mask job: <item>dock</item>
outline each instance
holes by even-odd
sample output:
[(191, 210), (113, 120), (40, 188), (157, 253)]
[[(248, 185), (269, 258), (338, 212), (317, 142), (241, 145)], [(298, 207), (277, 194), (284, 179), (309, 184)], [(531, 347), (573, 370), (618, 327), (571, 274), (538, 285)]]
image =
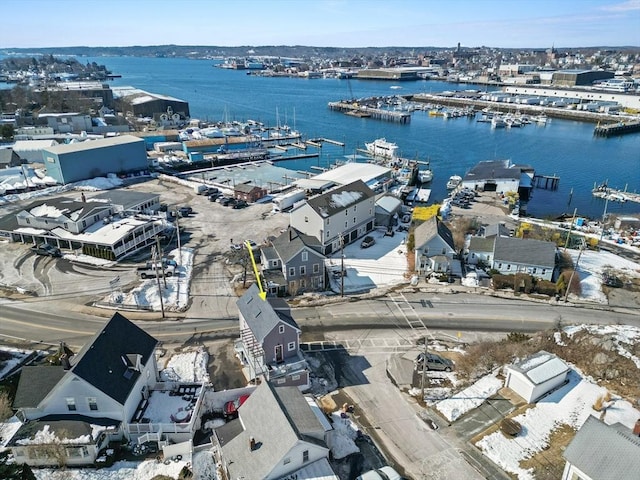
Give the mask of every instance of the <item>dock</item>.
[(601, 198), (610, 201), (624, 203), (628, 201), (638, 203), (640, 203), (640, 194), (635, 192), (627, 192), (626, 188), (623, 190), (616, 189), (608, 187), (606, 182), (599, 186), (594, 186), (592, 193), (594, 197)]
[(616, 123), (602, 125), (598, 124), (595, 128), (594, 133), (595, 136), (607, 137), (621, 135), (625, 134), (630, 133), (640, 132), (640, 121), (633, 121), (625, 122), (621, 121)]
[(309, 153), (307, 154), (289, 155), (285, 156), (273, 157), (269, 159), (273, 162), (277, 162), (289, 160), (295, 160), (302, 159), (315, 158), (319, 157), (319, 153)]
[(328, 105), (330, 109), (351, 115), (363, 118), (370, 118), (404, 124), (410, 123), (411, 119), (411, 114), (406, 112), (400, 112), (375, 108), (355, 102), (330, 102)]

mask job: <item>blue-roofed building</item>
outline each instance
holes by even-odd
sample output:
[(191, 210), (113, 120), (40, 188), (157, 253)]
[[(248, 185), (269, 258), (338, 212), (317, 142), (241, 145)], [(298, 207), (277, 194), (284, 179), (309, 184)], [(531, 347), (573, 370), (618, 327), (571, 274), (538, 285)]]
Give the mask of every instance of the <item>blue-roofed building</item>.
[(143, 171), (148, 169), (148, 162), (144, 140), (131, 135), (124, 135), (95, 140), (54, 146), (43, 148), (42, 158), (47, 174), (61, 184), (65, 184), (98, 177), (103, 177), (109, 174), (122, 174)]

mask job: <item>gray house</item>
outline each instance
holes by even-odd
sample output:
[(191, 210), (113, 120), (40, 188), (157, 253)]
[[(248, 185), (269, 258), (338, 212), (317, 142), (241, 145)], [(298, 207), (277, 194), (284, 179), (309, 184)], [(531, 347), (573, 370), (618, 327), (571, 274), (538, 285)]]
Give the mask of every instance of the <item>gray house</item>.
[(395, 225), (397, 223), (395, 219), (401, 210), (402, 206), (402, 200), (392, 195), (385, 194), (378, 197), (375, 204), (375, 225), (386, 227)]
[(313, 237), (301, 233), (290, 227), (273, 241), (271, 246), (262, 248), (261, 258), (264, 276), (267, 283), (268, 293), (280, 296), (288, 294), (293, 295), (307, 291), (322, 291), (325, 287), (324, 283), (325, 273), (324, 264), (325, 256), (319, 253), (320, 246), (318, 240)]
[(441, 273), (460, 274), (460, 266), (458, 261), (456, 266), (453, 258), (456, 254), (453, 238), (450, 230), (435, 215), (418, 226), (414, 231), (415, 249), (415, 264), (416, 272), (420, 275), (427, 275), (431, 273)]
[(608, 425), (591, 415), (581, 427), (563, 454), (566, 462), (561, 480), (636, 480), (640, 471), (640, 420), (636, 421), (634, 431), (619, 423)]
[(295, 207), (290, 214), (290, 225), (300, 232), (316, 238), (321, 246), (321, 252), (327, 255), (340, 249), (341, 242), (348, 245), (374, 229), (375, 207), (375, 194), (361, 179), (352, 183), (338, 187), (311, 198), (299, 206)]
[(295, 386), (303, 390), (309, 389), (309, 372), (307, 363), (300, 351), (300, 329), (290, 314), (289, 306), (283, 300), (275, 298), (260, 299), (258, 286), (254, 283), (237, 302), (239, 313), (240, 339), (235, 348), (244, 366), (245, 374), (250, 382), (270, 381), (279, 386)]
[(110, 204), (101, 202), (87, 202), (79, 201), (69, 198), (62, 197), (56, 199), (34, 202), (16, 215), (16, 217), (19, 226), (50, 231), (60, 227), (71, 233), (79, 234), (93, 224), (100, 221), (114, 213)]
[(0, 148), (0, 169), (18, 166), (22, 164), (22, 161), (19, 155), (11, 148)]
[(302, 469), (313, 467), (314, 476), (299, 475), (303, 478), (320, 478), (330, 480), (337, 479), (328, 462), (329, 452), (326, 436), (327, 429), (316, 415), (303, 395), (295, 387), (275, 387), (268, 382), (263, 382), (238, 410), (239, 417), (214, 430), (214, 440), (216, 448), (216, 460), (222, 464), (225, 478), (251, 480), (271, 480), (287, 478), (297, 478)]
[(506, 275), (520, 273), (526, 273), (544, 280), (552, 280), (555, 268), (556, 254), (557, 248), (555, 243), (531, 239), (525, 239), (510, 237), (502, 237), (495, 237), (493, 253), (492, 268)]

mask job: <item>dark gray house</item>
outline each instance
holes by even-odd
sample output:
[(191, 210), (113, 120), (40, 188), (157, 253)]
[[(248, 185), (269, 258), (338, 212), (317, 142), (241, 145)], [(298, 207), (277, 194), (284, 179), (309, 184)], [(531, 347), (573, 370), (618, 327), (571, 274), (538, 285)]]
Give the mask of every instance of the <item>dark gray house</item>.
[(324, 264), (325, 256), (318, 252), (321, 247), (317, 239), (299, 232), (290, 226), (286, 231), (271, 242), (271, 246), (262, 248), (261, 258), (264, 275), (267, 285), (268, 294), (280, 296), (287, 295), (294, 295), (308, 291), (322, 291), (325, 287), (325, 271)]
[(300, 351), (300, 328), (291, 316), (288, 305), (281, 299), (268, 297), (265, 301), (260, 298), (258, 286), (254, 283), (237, 302), (239, 313), (240, 339), (235, 348), (245, 368), (245, 374), (250, 382), (270, 381), (279, 386), (295, 386), (303, 390), (309, 389), (309, 372), (307, 364)]
[(566, 462), (561, 480), (636, 480), (640, 471), (640, 420), (637, 421), (633, 431), (619, 423), (608, 425), (593, 416), (589, 416), (563, 454)]
[(18, 166), (22, 164), (22, 161), (19, 155), (11, 148), (0, 148), (0, 169)]
[[(239, 417), (214, 430), (214, 440), (218, 454), (216, 460), (221, 462), (225, 478), (251, 480), (271, 480), (287, 478), (313, 478), (331, 480), (337, 479), (328, 462), (329, 450), (327, 443), (327, 432), (331, 430), (330, 425), (321, 423), (304, 396), (294, 387), (275, 387), (269, 382), (265, 382), (258, 386), (238, 411)], [(305, 475), (304, 469), (313, 469), (313, 475)]]

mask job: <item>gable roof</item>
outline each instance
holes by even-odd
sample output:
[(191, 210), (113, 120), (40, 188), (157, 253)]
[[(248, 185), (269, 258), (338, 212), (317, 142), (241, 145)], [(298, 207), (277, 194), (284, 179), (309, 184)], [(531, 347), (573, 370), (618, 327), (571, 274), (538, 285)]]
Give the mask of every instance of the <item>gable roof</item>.
[(608, 425), (591, 415), (585, 422), (564, 452), (563, 456), (571, 464), (575, 466), (594, 480), (636, 480), (640, 471), (640, 437), (634, 436), (628, 428), (620, 424)]
[(526, 239), (511, 237), (502, 237), (498, 236), (495, 240), (494, 249), (494, 261), (499, 261), (554, 268), (555, 264), (556, 250), (556, 243), (531, 239)]
[(286, 231), (281, 234), (271, 242), (275, 252), (284, 264), (287, 264), (289, 260), (304, 248), (311, 250), (311, 253), (319, 256), (324, 259), (326, 257), (318, 252), (321, 247), (317, 238), (302, 233), (292, 227), (288, 227)]
[(482, 227), (483, 236), (488, 238), (498, 236), (510, 237), (510, 231), (504, 223), (496, 223), (488, 225)]
[[(240, 432), (237, 425), (224, 431), (228, 437), (222, 447), (223, 452), (231, 478), (260, 479), (266, 478), (299, 441), (310, 442), (326, 449), (326, 443), (318, 439), (317, 435), (324, 435), (324, 429), (297, 387), (274, 387), (268, 382), (262, 382), (239, 409), (239, 423), (243, 428)], [(251, 450), (249, 447), (251, 437), (258, 447)], [(231, 438), (232, 433), (237, 434)]]
[(0, 165), (5, 165), (9, 166), (18, 165), (21, 163), (19, 155), (11, 148), (0, 148)]
[(279, 323), (283, 322), (300, 332), (300, 329), (294, 319), (288, 313), (280, 310), (276, 311), (268, 300), (263, 301), (259, 296), (260, 291), (255, 282), (237, 302), (238, 309), (257, 340), (261, 343), (265, 338)]
[(66, 372), (62, 366), (43, 366), (24, 366), (21, 370), (19, 382), (13, 404), (13, 407), (17, 409), (24, 408), (36, 408), (40, 403), (58, 383), (64, 376)]
[(343, 211), (347, 208), (375, 196), (375, 194), (362, 180), (358, 180), (352, 183), (335, 188), (324, 193), (311, 198), (307, 200), (307, 204), (323, 218), (332, 216), (339, 212)]
[(453, 251), (455, 248), (452, 234), (448, 227), (439, 220), (437, 216), (433, 216), (415, 228), (414, 235), (415, 245), (418, 249), (436, 236), (439, 236)]
[(146, 365), (153, 354), (158, 341), (119, 313), (116, 313), (101, 330), (96, 333), (92, 341), (84, 346), (77, 356), (72, 358), (72, 372), (121, 404), (124, 404), (141, 373), (130, 366), (129, 355), (141, 355), (141, 365)]
[(519, 363), (508, 367), (513, 370), (521, 373), (527, 377), (532, 383), (538, 385), (569, 371), (568, 365), (561, 359), (555, 355), (542, 350), (531, 356)]
[(489, 238), (486, 237), (472, 236), (469, 241), (469, 245), (468, 250), (471, 252), (493, 252), (495, 239), (493, 237)]
[(376, 211), (384, 212), (390, 214), (397, 212), (401, 208), (402, 204), (402, 200), (397, 197), (391, 195), (385, 194), (378, 198), (375, 203)]
[(41, 200), (31, 203), (17, 214), (22, 217), (30, 216), (37, 218), (44, 218), (46, 217), (54, 219), (65, 217), (71, 221), (76, 222), (93, 214), (94, 210), (103, 210), (111, 208), (110, 205), (102, 202), (94, 202), (88, 201), (86, 202), (78, 201), (68, 197), (61, 197), (57, 198), (51, 198), (44, 201)]

